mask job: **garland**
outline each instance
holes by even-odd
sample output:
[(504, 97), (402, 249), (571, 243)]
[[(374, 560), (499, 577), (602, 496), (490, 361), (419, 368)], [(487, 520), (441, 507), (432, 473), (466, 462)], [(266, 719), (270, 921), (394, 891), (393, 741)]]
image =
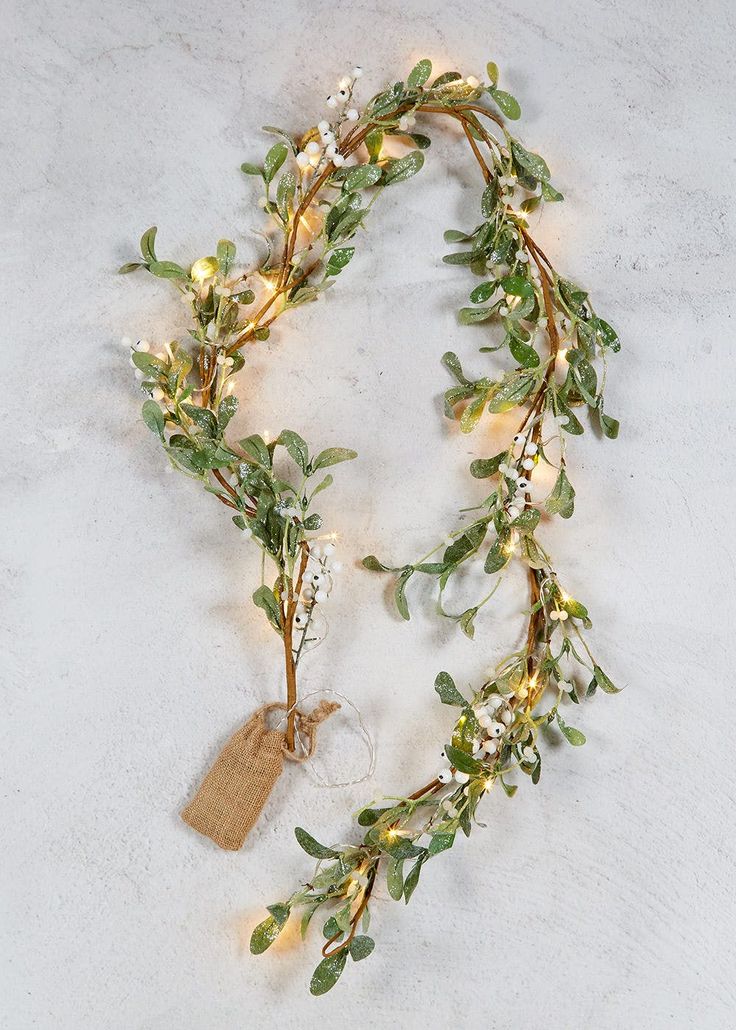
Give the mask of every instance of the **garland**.
[[(158, 437), (173, 467), (198, 481), (233, 513), (232, 521), (276, 567), (274, 580), (263, 579), (252, 597), (282, 641), (288, 704), (287, 747), (294, 751), (298, 667), (304, 653), (324, 635), (324, 608), (339, 567), (313, 502), (333, 481), (323, 470), (356, 456), (354, 451), (335, 446), (313, 453), (299, 434), (286, 429), (272, 443), (256, 434), (234, 443), (224, 436), (239, 403), (232, 392), (244, 345), (268, 338), (270, 324), (283, 313), (320, 296), (353, 259), (355, 238), (382, 191), (410, 179), (421, 169), (430, 139), (414, 130), (417, 115), (446, 117), (458, 124), (483, 177), (478, 226), (445, 232), (445, 240), (460, 247), (442, 260), (466, 266), (479, 280), (459, 314), (461, 324), (487, 323), (493, 331), (481, 351), (510, 352), (514, 367), (499, 378), (469, 376), (454, 352), (441, 359), (455, 382), (445, 393), (445, 413), (470, 434), (483, 414), (521, 410), (519, 425), (503, 452), (471, 462), (471, 476), (489, 482), (489, 493), (444, 540), (418, 561), (394, 566), (368, 555), (365, 568), (394, 576), (396, 609), (408, 621), (407, 586), (416, 574), (437, 580), (439, 611), (472, 638), (477, 613), (490, 600), (513, 559), (527, 567), (529, 601), (524, 645), (500, 662), (471, 698), (464, 697), (446, 671), (434, 681), (440, 701), (459, 710), (442, 767), (431, 781), (412, 793), (363, 808), (356, 817), (365, 834), (352, 846), (327, 847), (297, 827), (298, 844), (318, 863), (314, 875), (285, 901), (269, 906), (269, 916), (252, 931), (251, 952), (264, 953), (298, 910), (302, 936), (317, 912), (324, 913), (322, 957), (311, 979), (312, 994), (323, 994), (337, 982), (349, 958), (362, 961), (375, 947), (368, 933), (371, 897), (381, 874), (392, 899), (410, 901), (426, 861), (453, 847), (458, 830), (469, 837), (479, 803), (497, 786), (511, 797), (518, 787), (508, 779), (516, 769), (538, 783), (541, 767), (540, 741), (555, 728), (575, 747), (586, 739), (562, 714), (562, 701), (577, 704), (582, 693), (618, 692), (591, 653), (584, 634), (591, 624), (585, 604), (567, 593), (537, 533), (542, 511), (566, 519), (573, 515), (575, 492), (567, 471), (566, 436), (584, 432), (577, 411), (586, 406), (603, 436), (616, 438), (619, 423), (604, 411), (605, 355), (620, 348), (615, 330), (597, 315), (585, 290), (558, 274), (529, 231), (527, 218), (545, 203), (562, 201), (543, 158), (525, 148), (505, 124), (521, 116), (517, 100), (498, 86), (498, 67), (489, 63), (487, 83), (449, 71), (429, 84), (432, 63), (423, 59), (407, 77), (372, 98), (361, 113), (352, 100), (360, 69), (342, 79), (327, 103), (333, 114), (296, 142), (288, 133), (269, 127), (279, 138), (260, 165), (245, 163), (241, 170), (263, 182), (262, 206), (271, 222), (267, 256), (255, 274), (235, 273), (235, 245), (221, 239), (215, 256), (201, 257), (188, 269), (156, 257), (154, 227), (141, 240), (142, 260), (122, 267), (124, 273), (141, 267), (174, 283), (191, 312), (193, 344), (171, 343), (157, 355), (144, 340), (133, 346), (131, 359), (144, 392), (143, 421)], [(491, 586), (475, 604), (459, 613), (445, 610), (447, 584), (472, 562), (480, 562)], [(545, 497), (539, 494), (537, 469), (552, 468), (555, 483)], [(411, 148), (402, 156), (388, 156), (393, 142)], [(280, 472), (282, 452), (292, 461), (292, 473)]]

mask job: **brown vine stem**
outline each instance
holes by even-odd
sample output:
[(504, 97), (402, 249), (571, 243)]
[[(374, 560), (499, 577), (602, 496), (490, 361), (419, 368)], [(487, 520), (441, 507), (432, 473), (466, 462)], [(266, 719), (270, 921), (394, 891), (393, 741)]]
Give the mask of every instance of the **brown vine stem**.
[(359, 923), (368, 904), (373, 889), (378, 867), (378, 860), (376, 860), (367, 874), (368, 878), (360, 904), (351, 919), (351, 928), (348, 937), (335, 948), (331, 949), (331, 945), (335, 943), (342, 935), (342, 930), (328, 939), (322, 949), (323, 957), (339, 953), (349, 946), (357, 931)]
[[(229, 356), (255, 337), (257, 329), (271, 324), (281, 312), (275, 312), (267, 319), (263, 320), (280, 296), (306, 281), (320, 262), (316, 261), (299, 275), (292, 279), (292, 262), (301, 219), (334, 171), (329, 163), (307, 189), (293, 215), (291, 229), (287, 234), (274, 290), (255, 315), (250, 324), (225, 350)], [(549, 361), (544, 378), (527, 412), (520, 431), (538, 414), (554, 371), (554, 366), (560, 343), (554, 316), (551, 292), (553, 283), (550, 277), (551, 263), (520, 223), (518, 228), (540, 272), (550, 346)], [(288, 715), (286, 738), (288, 748), (293, 751), (295, 746), (295, 707), (297, 698), (296, 665), (293, 646), (293, 621), (308, 558), (308, 550), (304, 542), (296, 584), (288, 578), (283, 632), (286, 673)], [(493, 180), (493, 173), (484, 160), (473, 134), (477, 132), (491, 151), (497, 144), (473, 115), (480, 114), (505, 129), (502, 119), (482, 106), (470, 103), (451, 108), (430, 103), (419, 104), (415, 108), (429, 114), (448, 116), (459, 122), (487, 186)], [(537, 606), (541, 595), (536, 571), (529, 568), (531, 612), (527, 629), (526, 652), (527, 677), (533, 681), (537, 639), (544, 620), (543, 610)], [(385, 121), (376, 119), (364, 126), (350, 131), (344, 141), (342, 151), (346, 157), (354, 153), (373, 129), (382, 128)], [(409, 796), (409, 800), (416, 800), (441, 788), (440, 780), (435, 779)], [(360, 916), (367, 903), (375, 876), (375, 866), (361, 905)], [(238, 497), (216, 469), (215, 477), (231, 497)], [(204, 378), (208, 357), (203, 346), (200, 352), (200, 374)], [(541, 433), (541, 425), (538, 421), (532, 429), (532, 439), (538, 443)], [(358, 919), (357, 915), (348, 939), (336, 951), (346, 946), (354, 935)], [(232, 508), (238, 507), (229, 498), (220, 496), (221, 502)], [(334, 938), (325, 945), (322, 953), (326, 954)], [(399, 111), (385, 117), (390, 122)]]
[(286, 678), (287, 696), (287, 716), (286, 743), (289, 751), (293, 752), (295, 748), (295, 729), (297, 694), (297, 687), (296, 664), (293, 643), (293, 632), (294, 618), (299, 597), (302, 589), (303, 579), (309, 556), (309, 548), (304, 540), (301, 545), (301, 551), (298, 574), (295, 585), (290, 576), (287, 580), (287, 601), (284, 611), (284, 623), (283, 634)]

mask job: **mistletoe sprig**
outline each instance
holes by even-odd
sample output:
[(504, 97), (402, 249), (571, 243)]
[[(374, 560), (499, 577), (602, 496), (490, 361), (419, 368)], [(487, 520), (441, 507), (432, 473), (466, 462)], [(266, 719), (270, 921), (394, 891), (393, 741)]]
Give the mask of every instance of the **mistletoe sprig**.
[[(189, 342), (167, 344), (165, 354), (151, 355), (147, 344), (134, 346), (132, 358), (148, 398), (142, 418), (159, 437), (173, 466), (198, 480), (235, 514), (232, 520), (277, 564), (276, 582), (262, 584), (253, 596), (283, 640), (289, 702), (296, 701), (296, 664), (331, 584), (330, 545), (320, 544), (321, 521), (311, 502), (332, 478), (309, 485), (324, 467), (356, 455), (338, 447), (310, 457), (306, 443), (293, 431), (284, 431), (273, 444), (253, 435), (236, 444), (223, 438), (238, 403), (231, 391), (245, 345), (267, 338), (276, 317), (328, 290), (354, 257), (357, 236), (384, 190), (412, 178), (422, 168), (430, 137), (414, 130), (417, 118), (447, 117), (459, 126), (482, 175), (478, 223), (470, 230), (448, 230), (445, 241), (461, 247), (443, 260), (465, 266), (478, 280), (459, 316), (460, 324), (485, 326), (483, 353), (508, 354), (513, 366), (499, 376), (470, 377), (454, 352), (442, 359), (456, 383), (445, 393), (445, 412), (469, 434), (484, 416), (519, 409), (521, 421), (504, 451), (472, 462), (471, 475), (490, 482), (490, 492), (457, 529), (417, 562), (396, 566), (368, 555), (366, 568), (396, 575), (395, 600), (403, 619), (410, 619), (406, 587), (416, 573), (437, 578), (440, 611), (473, 637), (477, 612), (491, 600), (509, 563), (519, 561), (527, 570), (529, 601), (524, 645), (500, 663), (468, 698), (443, 671), (434, 684), (441, 701), (460, 710), (435, 778), (417, 791), (367, 806), (357, 815), (363, 838), (349, 846), (325, 846), (299, 827), (296, 840), (318, 864), (313, 876), (285, 901), (269, 906), (269, 916), (252, 932), (251, 951), (265, 952), (298, 912), (303, 936), (318, 911), (323, 921), (322, 957), (312, 977), (311, 993), (322, 994), (336, 984), (348, 961), (365, 959), (375, 946), (368, 932), (374, 889), (384, 880), (391, 899), (410, 901), (426, 861), (453, 847), (458, 831), (469, 837), (480, 801), (497, 785), (511, 797), (518, 772), (539, 782), (544, 737), (557, 731), (574, 747), (586, 742), (582, 732), (568, 724), (562, 710), (585, 695), (618, 691), (593, 656), (583, 633), (592, 625), (585, 604), (567, 594), (537, 533), (543, 515), (572, 517), (575, 493), (567, 467), (566, 437), (584, 432), (579, 413), (586, 408), (604, 437), (616, 438), (619, 423), (604, 410), (606, 356), (620, 347), (615, 331), (595, 311), (585, 289), (559, 275), (530, 233), (528, 218), (546, 203), (562, 201), (543, 158), (526, 148), (507, 126), (521, 115), (517, 100), (498, 86), (498, 68), (490, 62), (486, 81), (450, 71), (432, 80), (432, 63), (423, 59), (408, 76), (374, 96), (361, 111), (353, 104), (360, 68), (343, 78), (327, 100), (330, 116), (298, 138), (269, 126), (278, 137), (261, 164), (244, 163), (241, 170), (263, 182), (261, 206), (269, 218), (264, 259), (255, 273), (235, 269), (235, 245), (222, 239), (215, 255), (198, 259), (188, 268), (156, 257), (154, 228), (141, 239), (142, 260), (121, 269), (145, 268), (153, 275), (172, 280), (192, 312)], [(443, 593), (452, 578), (471, 562), (481, 562), (490, 586), (478, 603), (457, 613), (447, 612)], [(298, 481), (283, 478), (274, 468), (277, 446), (286, 450), (299, 471)], [(545, 497), (536, 492), (540, 465), (553, 467), (556, 481)]]

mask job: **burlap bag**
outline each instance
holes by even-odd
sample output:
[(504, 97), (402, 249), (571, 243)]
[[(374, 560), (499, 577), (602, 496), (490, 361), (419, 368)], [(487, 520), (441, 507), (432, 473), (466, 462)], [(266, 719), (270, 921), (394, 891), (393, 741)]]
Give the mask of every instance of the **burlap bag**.
[(228, 740), (209, 771), (192, 801), (182, 812), (182, 819), (196, 831), (210, 838), (220, 847), (227, 850), (240, 850), (248, 833), (257, 821), (274, 786), (282, 771), (284, 758), (298, 762), (306, 760), (315, 752), (315, 727), (341, 706), (337, 702), (321, 701), (308, 716), (297, 711), (296, 727), (301, 746), (299, 755), (286, 748), (285, 728), (268, 729), (267, 715), (275, 709), (287, 710), (283, 702), (267, 705), (260, 709)]

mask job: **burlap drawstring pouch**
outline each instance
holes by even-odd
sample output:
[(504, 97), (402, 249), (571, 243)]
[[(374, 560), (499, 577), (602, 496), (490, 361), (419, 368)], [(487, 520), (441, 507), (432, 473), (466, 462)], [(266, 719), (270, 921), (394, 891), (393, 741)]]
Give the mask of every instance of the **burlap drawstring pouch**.
[(275, 784), (282, 772), (284, 759), (296, 762), (305, 762), (314, 754), (316, 727), (341, 707), (337, 702), (322, 700), (308, 715), (296, 710), (295, 729), (302, 748), (299, 753), (287, 750), (285, 727), (268, 728), (268, 715), (275, 710), (288, 711), (285, 703), (278, 702), (265, 705), (229, 738), (207, 774), (193, 799), (181, 814), (183, 820), (197, 832), (208, 837), (225, 850), (239, 850), (258, 819)]

